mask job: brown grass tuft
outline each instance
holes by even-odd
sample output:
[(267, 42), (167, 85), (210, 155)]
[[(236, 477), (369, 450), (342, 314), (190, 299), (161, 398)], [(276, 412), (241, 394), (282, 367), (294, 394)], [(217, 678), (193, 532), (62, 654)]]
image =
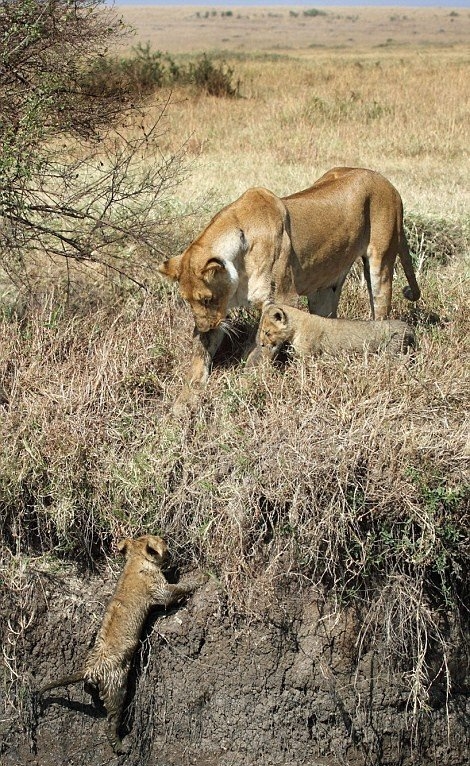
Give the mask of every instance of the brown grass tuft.
[[(181, 568), (201, 565), (219, 579), (232, 613), (260, 614), (281, 586), (313, 583), (338, 606), (353, 602), (361, 617), (358, 652), (379, 633), (389, 648), (391, 660), (408, 672), (411, 710), (427, 706), (430, 680), (441, 672), (450, 684), (446, 624), (468, 623), (469, 520), (468, 431), (469, 391), (467, 318), (469, 314), (466, 210), (468, 169), (461, 105), (466, 64), (457, 52), (357, 56), (339, 51), (304, 61), (245, 57), (236, 64), (247, 98), (226, 100), (176, 93), (167, 119), (164, 152), (191, 137), (188, 147), (196, 156), (191, 177), (168, 202), (173, 219), (194, 206), (195, 197), (206, 201), (191, 232), (183, 218), (174, 235), (175, 250), (194, 235), (216, 210), (250, 185), (262, 184), (281, 194), (301, 189), (334, 164), (361, 164), (385, 172), (402, 192), (423, 297), (415, 310), (394, 290), (393, 315), (415, 323), (418, 340), (416, 356), (393, 360), (384, 355), (312, 359), (250, 372), (243, 369), (237, 344), (217, 363), (196, 414), (177, 421), (170, 412), (188, 363), (192, 323), (189, 311), (173, 290), (150, 280), (150, 292), (144, 295), (124, 285), (103, 290), (103, 282), (83, 275), (69, 306), (53, 290), (15, 312), (16, 296), (8, 296), (0, 331), (0, 427), (0, 533), (2, 541), (1, 577), (21, 589), (21, 562), (28, 556), (32, 569), (46, 557), (60, 563), (71, 559), (90, 567), (102, 561), (118, 536), (150, 532), (166, 536)], [(358, 279), (350, 278), (339, 312), (347, 317), (368, 317), (367, 299)]]

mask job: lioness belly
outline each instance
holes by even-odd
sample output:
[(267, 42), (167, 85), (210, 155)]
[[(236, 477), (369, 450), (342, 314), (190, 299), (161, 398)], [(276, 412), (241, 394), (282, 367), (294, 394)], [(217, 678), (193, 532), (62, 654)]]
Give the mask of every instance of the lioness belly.
[[(342, 282), (353, 264), (359, 257), (366, 254), (369, 241), (369, 229), (362, 206), (355, 203), (351, 209), (337, 205), (325, 207), (322, 203), (314, 205), (307, 195), (306, 199), (284, 200), (289, 214), (290, 230), (293, 257), (291, 264), (293, 281), (298, 295), (307, 295), (316, 290), (335, 286), (338, 282)], [(310, 225), (305, 227), (306, 219)], [(328, 221), (327, 228), (324, 221)]]

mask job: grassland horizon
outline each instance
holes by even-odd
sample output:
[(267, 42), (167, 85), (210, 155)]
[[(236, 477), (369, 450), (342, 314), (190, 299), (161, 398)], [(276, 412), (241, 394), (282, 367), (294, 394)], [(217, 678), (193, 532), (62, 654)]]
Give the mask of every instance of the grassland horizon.
[(136, 38), (157, 48), (174, 53), (184, 53), (213, 50), (239, 52), (246, 51), (308, 56), (314, 56), (317, 48), (342, 48), (356, 51), (383, 47), (392, 48), (397, 46), (415, 49), (432, 45), (443, 47), (468, 44), (470, 37), (470, 12), (464, 8), (439, 7), (347, 6), (316, 7), (298, 6), (243, 5), (230, 7), (179, 5), (172, 7), (156, 5), (122, 5), (116, 9), (136, 31)]
[[(138, 43), (171, 53), (177, 65), (195, 61), (203, 52), (229, 69), (239, 97), (219, 98), (187, 82), (164, 84), (147, 95), (138, 120), (121, 128), (126, 137), (143, 134), (156, 113), (160, 117), (158, 142), (149, 142), (134, 173), (164, 164), (182, 153), (186, 173), (166, 188), (156, 209), (154, 239), (122, 254), (123, 262), (144, 269), (143, 289), (107, 270), (52, 258), (24, 267), (28, 280), (12, 283), (2, 274), (3, 317), (0, 348), (1, 420), (0, 486), (3, 580), (20, 590), (24, 570), (52, 571), (74, 560), (85, 570), (110, 567), (109, 556), (119, 538), (149, 532), (166, 537), (182, 570), (198, 565), (215, 575), (232, 614), (261, 614), (255, 595), (270, 599), (279, 583), (308, 584), (329, 595), (338, 609), (355, 602), (366, 612), (365, 630), (382, 638), (389, 652), (412, 662), (407, 677), (414, 711), (427, 710), (431, 672), (422, 648), (429, 637), (446, 658), (447, 645), (442, 624), (468, 620), (469, 428), (470, 381), (468, 375), (469, 258), (468, 13), (443, 9), (330, 9), (325, 16), (292, 15), (288, 9), (245, 8), (229, 17), (176, 6), (172, 8), (118, 8), (137, 32), (111, 55), (127, 57)], [(240, 362), (242, 335), (253, 328), (254, 318), (243, 311), (232, 318), (234, 337), (219, 358), (196, 411), (177, 420), (170, 409), (187, 371), (193, 325), (191, 313), (174, 289), (156, 276), (157, 262), (182, 250), (222, 207), (251, 186), (265, 186), (281, 196), (309, 186), (325, 171), (337, 165), (369, 167), (388, 177), (400, 191), (422, 297), (414, 309), (401, 297), (402, 273), (398, 267), (391, 316), (411, 322), (419, 345), (415, 357), (396, 360), (366, 354), (298, 360), (249, 373)], [(356, 273), (346, 282), (338, 313), (349, 318), (368, 318), (368, 297)], [(166, 221), (165, 237), (156, 222)]]

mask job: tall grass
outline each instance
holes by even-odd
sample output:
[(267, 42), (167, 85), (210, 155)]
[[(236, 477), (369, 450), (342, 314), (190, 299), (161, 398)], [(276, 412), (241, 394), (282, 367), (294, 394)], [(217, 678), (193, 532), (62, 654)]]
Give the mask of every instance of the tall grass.
[[(468, 543), (469, 484), (463, 457), (468, 447), (468, 426), (464, 414), (470, 390), (462, 363), (462, 341), (468, 298), (451, 265), (422, 277), (422, 288), (433, 295), (435, 311), (447, 320), (441, 325), (427, 325), (425, 315), (416, 322), (420, 346), (415, 358), (393, 361), (383, 355), (305, 360), (248, 374), (229, 355), (215, 371), (195, 417), (175, 421), (169, 406), (181, 383), (188, 341), (189, 313), (174, 294), (163, 291), (148, 300), (127, 298), (118, 308), (68, 316), (50, 301), (2, 327), (1, 375), (8, 400), (3, 406), (0, 498), (5, 575), (19, 554), (31, 556), (39, 567), (53, 557), (76, 559), (90, 567), (110, 550), (113, 541), (123, 535), (150, 532), (165, 534), (181, 566), (202, 566), (220, 580), (234, 612), (255, 613), (285, 582), (314, 583), (340, 606), (354, 602), (363, 614), (361, 645), (380, 633), (398, 664), (411, 674), (410, 694), (417, 710), (427, 701), (431, 648), (447, 652), (443, 616), (463, 617), (470, 562)], [(360, 284), (351, 282), (344, 310), (354, 314), (363, 302)]]
[(446, 50), (415, 53), (405, 49), (398, 52), (373, 51), (368, 53), (320, 52), (307, 60), (291, 58), (226, 59), (239, 80), (242, 98), (227, 102), (212, 98), (175, 100), (169, 119), (168, 141), (170, 150), (186, 139), (189, 154), (194, 156), (192, 177), (180, 192), (188, 201), (202, 188), (215, 189), (222, 205), (235, 198), (250, 186), (263, 185), (281, 196), (308, 186), (326, 170), (336, 165), (366, 166), (381, 171), (397, 186), (403, 197), (406, 210), (455, 220), (467, 216), (470, 203), (468, 187), (468, 138), (465, 85), (468, 75), (468, 62), (457, 52)]
[[(258, 182), (280, 193), (295, 192), (334, 164), (365, 165), (383, 171), (402, 191), (423, 297), (416, 311), (394, 291), (393, 313), (416, 324), (419, 348), (414, 358), (392, 360), (382, 355), (313, 359), (248, 372), (240, 365), (240, 347), (231, 348), (219, 359), (196, 413), (178, 420), (170, 412), (186, 371), (192, 325), (190, 312), (174, 291), (150, 277), (147, 295), (124, 286), (102, 291), (91, 277), (70, 306), (52, 291), (17, 310), (13, 299), (0, 327), (1, 438), (0, 465), (0, 525), (3, 581), (21, 586), (18, 563), (27, 557), (36, 569), (71, 558), (90, 568), (108, 554), (119, 536), (149, 532), (165, 535), (181, 567), (202, 566), (220, 580), (232, 613), (257, 614), (285, 583), (314, 584), (338, 606), (353, 602), (362, 615), (359, 649), (380, 634), (390, 650), (390, 656), (408, 675), (412, 710), (425, 708), (433, 674), (446, 673), (450, 624), (468, 621), (469, 522), (468, 435), (469, 380), (464, 361), (468, 358), (468, 227), (466, 215), (468, 167), (463, 122), (464, 62), (444, 52), (440, 59), (325, 57), (315, 62), (248, 60), (236, 64), (246, 98), (224, 102), (208, 95), (189, 96), (184, 86), (173, 98), (163, 150), (186, 137), (188, 154), (195, 158), (191, 180), (174, 192), (174, 209), (182, 210), (197, 197), (206, 197), (196, 226), (181, 222), (173, 241), (189, 240), (219, 206)], [(359, 282), (351, 277), (339, 311), (352, 317), (367, 317), (367, 299)], [(238, 332), (254, 320), (241, 315)], [(433, 665), (436, 654), (442, 658), (442, 670)]]

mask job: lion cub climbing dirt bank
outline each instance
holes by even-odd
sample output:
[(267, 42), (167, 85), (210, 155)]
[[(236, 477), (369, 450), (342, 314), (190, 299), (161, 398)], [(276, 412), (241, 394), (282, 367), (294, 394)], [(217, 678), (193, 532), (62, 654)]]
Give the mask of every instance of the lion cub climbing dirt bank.
[(126, 694), (127, 678), (132, 658), (138, 645), (143, 626), (152, 607), (157, 606), (169, 606), (202, 585), (206, 578), (202, 574), (185, 583), (176, 585), (168, 583), (162, 571), (168, 560), (168, 546), (161, 537), (147, 535), (134, 539), (124, 539), (119, 542), (118, 549), (126, 555), (126, 563), (107, 608), (93, 648), (90, 652), (82, 669), (75, 674), (47, 684), (39, 690), (40, 694), (51, 689), (83, 680), (98, 687), (99, 693), (107, 712), (107, 737), (115, 752), (122, 752), (122, 743), (118, 734), (124, 700)]
[(323, 318), (286, 305), (271, 304), (263, 311), (257, 335), (257, 346), (253, 354), (257, 356), (261, 352), (272, 357), (278, 352), (283, 344), (289, 343), (298, 354), (312, 354), (325, 352), (333, 354), (342, 351), (361, 351), (365, 349), (375, 351), (381, 348), (392, 354), (397, 354), (405, 351), (414, 346), (414, 334), (412, 328), (402, 321), (395, 320), (367, 321)]

